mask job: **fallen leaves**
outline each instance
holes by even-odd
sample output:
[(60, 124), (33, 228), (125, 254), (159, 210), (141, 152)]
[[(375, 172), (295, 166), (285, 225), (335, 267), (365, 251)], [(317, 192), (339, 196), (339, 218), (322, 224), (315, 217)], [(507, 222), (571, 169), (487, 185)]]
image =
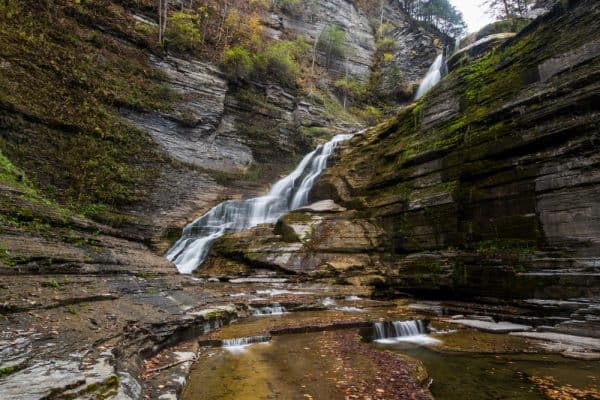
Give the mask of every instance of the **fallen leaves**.
[(547, 376), (543, 377), (533, 376), (528, 378), (549, 400), (579, 400), (583, 399), (590, 400), (600, 400), (600, 390), (595, 388), (584, 388), (584, 389), (572, 387), (571, 385), (564, 385), (562, 386), (557, 383), (553, 377)]
[(324, 335), (321, 349), (322, 353), (335, 361), (336, 365), (334, 369), (335, 375), (334, 382), (336, 387), (344, 396), (345, 400), (382, 400), (401, 399), (428, 400), (432, 398), (428, 390), (421, 387), (414, 380), (411, 374), (413, 366), (405, 360), (398, 358), (394, 354), (375, 350), (367, 344), (356, 340), (356, 335), (352, 332), (340, 332), (336, 336)]

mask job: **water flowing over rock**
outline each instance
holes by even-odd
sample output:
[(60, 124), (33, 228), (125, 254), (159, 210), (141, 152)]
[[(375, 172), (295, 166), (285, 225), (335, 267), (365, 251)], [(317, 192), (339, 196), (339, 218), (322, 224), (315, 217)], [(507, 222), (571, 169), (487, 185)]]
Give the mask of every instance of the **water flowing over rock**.
[(280, 315), (287, 312), (286, 308), (278, 303), (274, 303), (269, 306), (261, 307), (260, 308), (250, 307), (249, 308), (251, 315), (256, 316)]
[(425, 94), (441, 80), (442, 74), (442, 70), (444, 66), (444, 54), (439, 54), (430, 68), (422, 82), (419, 87), (415, 96), (415, 99), (419, 99)]
[(235, 232), (266, 223), (272, 223), (288, 212), (308, 204), (309, 193), (315, 182), (327, 165), (327, 160), (334, 150), (338, 143), (349, 139), (353, 135), (347, 134), (336, 136), (330, 141), (320, 146), (315, 150), (304, 157), (296, 169), (289, 175), (275, 183), (267, 195), (240, 201), (227, 201), (220, 204), (201, 217), (184, 228), (182, 237), (169, 251), (166, 255), (167, 259), (175, 263), (181, 273), (191, 273), (204, 261), (213, 242), (227, 232)]
[(222, 347), (241, 347), (246, 346), (252, 344), (269, 342), (272, 339), (268, 336), (253, 336), (251, 337), (246, 337), (230, 339), (226, 339), (222, 340)]
[(377, 343), (386, 344), (392, 344), (400, 342), (408, 342), (423, 345), (431, 345), (440, 343), (440, 341), (427, 335), (428, 331), (426, 322), (419, 320), (414, 320), (410, 321), (394, 321), (378, 322), (373, 325), (373, 338)]
[(426, 325), (423, 321), (417, 320), (411, 321), (375, 322), (374, 325), (374, 336), (375, 340), (394, 338), (422, 335), (427, 333)]

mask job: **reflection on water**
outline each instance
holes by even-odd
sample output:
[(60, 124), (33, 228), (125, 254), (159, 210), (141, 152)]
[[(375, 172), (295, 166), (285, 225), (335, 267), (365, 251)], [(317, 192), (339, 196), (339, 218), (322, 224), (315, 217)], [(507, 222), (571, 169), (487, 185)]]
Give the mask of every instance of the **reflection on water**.
[(467, 399), (490, 400), (541, 400), (546, 399), (527, 378), (531, 376), (551, 376), (561, 384), (584, 388), (597, 387), (600, 383), (600, 362), (585, 362), (567, 359), (559, 355), (537, 354), (498, 354), (444, 353), (405, 343), (397, 343), (388, 345), (374, 344), (375, 348), (384, 348), (422, 360), (434, 382), (429, 389), (437, 400), (463, 400)]

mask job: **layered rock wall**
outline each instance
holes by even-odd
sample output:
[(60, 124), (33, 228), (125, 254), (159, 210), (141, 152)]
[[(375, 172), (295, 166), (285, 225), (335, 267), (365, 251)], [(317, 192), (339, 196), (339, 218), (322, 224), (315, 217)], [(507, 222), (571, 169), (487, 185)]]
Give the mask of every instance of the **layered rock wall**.
[[(598, 33), (598, 5), (591, 1), (580, 1), (566, 9), (559, 6), (498, 48), (474, 62), (457, 68), (422, 100), (400, 110), (396, 117), (351, 140), (333, 167), (328, 170), (313, 193), (314, 200), (332, 199), (348, 209), (323, 217), (307, 211), (290, 221), (279, 221), (288, 228), (276, 230), (265, 248), (257, 245), (256, 238), (246, 238), (246, 247), (237, 248), (237, 263), (258, 258), (262, 264), (285, 270), (316, 274), (330, 270), (330, 275), (363, 281), (370, 276), (378, 295), (409, 292), (438, 297), (468, 297), (506, 299), (542, 298), (546, 299), (597, 298), (600, 279), (600, 257), (599, 146), (598, 74), (600, 61), (593, 42)], [(552, 77), (542, 79), (552, 60), (573, 60), (568, 69), (560, 67)], [(342, 254), (348, 262), (350, 253), (352, 269), (336, 268), (336, 261)], [(218, 247), (213, 257), (229, 257), (227, 248)], [(309, 231), (309, 235), (285, 235), (291, 231)], [(295, 242), (295, 246), (279, 246), (277, 241)], [(311, 229), (294, 227), (300, 221)], [(553, 26), (564, 27), (558, 35)]]

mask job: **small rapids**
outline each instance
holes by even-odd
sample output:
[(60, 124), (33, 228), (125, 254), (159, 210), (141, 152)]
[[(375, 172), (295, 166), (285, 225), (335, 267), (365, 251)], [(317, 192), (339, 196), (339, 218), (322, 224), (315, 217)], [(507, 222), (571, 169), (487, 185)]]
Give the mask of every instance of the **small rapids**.
[[(336, 311), (347, 312), (365, 312), (366, 310), (357, 307), (349, 306), (338, 306), (338, 304), (336, 300), (330, 297), (328, 297), (324, 299), (323, 298), (322, 303), (324, 306)], [(349, 296), (352, 297), (357, 297), (355, 296)], [(345, 299), (348, 301), (348, 298)]]
[(427, 327), (424, 321), (417, 320), (411, 321), (376, 322), (373, 326), (373, 333), (374, 341), (378, 343), (388, 344), (402, 342), (409, 342), (419, 344), (432, 344), (439, 343), (439, 341), (427, 335)]
[(246, 337), (230, 339), (223, 339), (221, 342), (223, 347), (230, 351), (236, 352), (241, 351), (247, 346), (252, 344), (263, 343), (268, 343), (272, 339), (268, 336), (252, 336), (250, 337)]
[(278, 303), (274, 303), (269, 306), (262, 307), (256, 308), (250, 306), (249, 309), (250, 313), (254, 316), (280, 315), (287, 312), (286, 308), (282, 306)]
[(305, 156), (293, 172), (274, 184), (268, 194), (258, 197), (245, 200), (233, 200), (222, 202), (208, 212), (185, 227), (181, 237), (166, 254), (166, 258), (176, 264), (180, 273), (187, 274), (192, 273), (205, 259), (214, 241), (228, 232), (236, 232), (256, 226), (260, 224), (276, 222), (280, 217), (293, 210), (307, 205), (309, 200), (309, 194), (314, 184), (327, 165), (327, 160), (339, 143), (349, 139), (354, 135), (348, 134), (335, 136), (331, 141), (321, 145)]

